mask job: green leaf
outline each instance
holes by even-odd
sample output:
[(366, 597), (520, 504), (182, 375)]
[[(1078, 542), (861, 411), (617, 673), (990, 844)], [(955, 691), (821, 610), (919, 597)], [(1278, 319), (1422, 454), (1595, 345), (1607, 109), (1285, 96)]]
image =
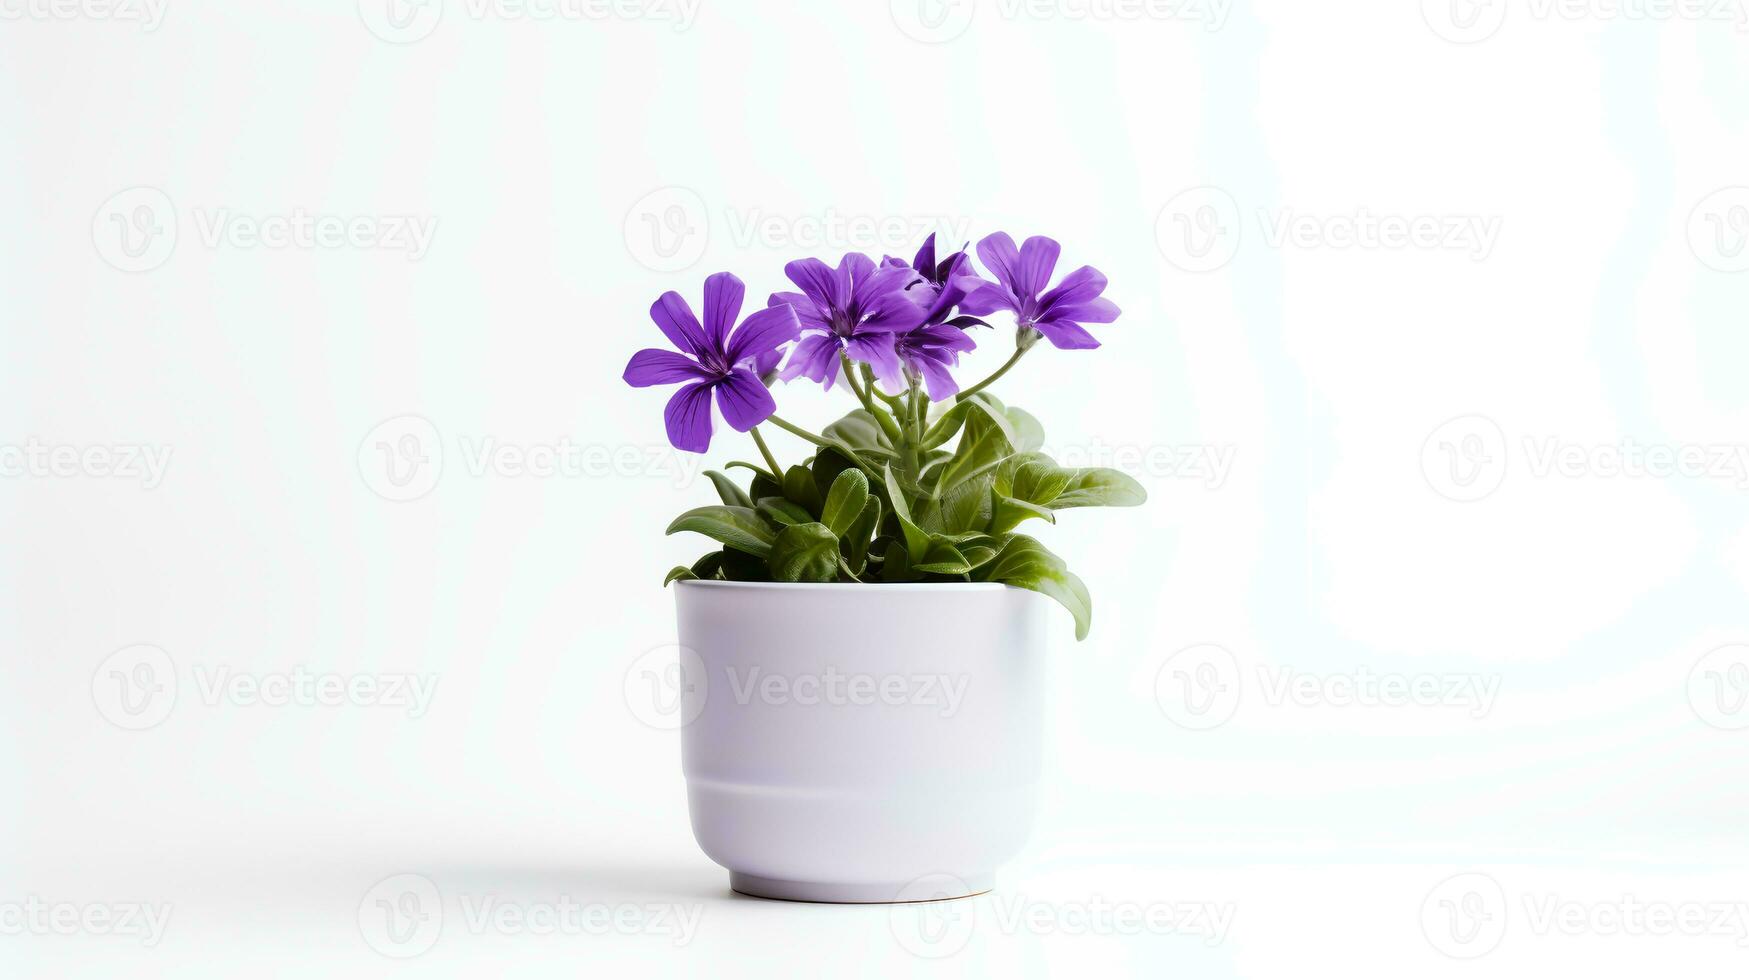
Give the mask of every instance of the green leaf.
[(993, 534), (1004, 534), (1012, 530), (1027, 519), (1036, 518), (1042, 519), (1052, 524), (1056, 523), (1055, 515), (1050, 508), (1026, 500), (1013, 498), (992, 489), (993, 511), (989, 527)]
[(1005, 409), (1005, 416), (1009, 422), (1013, 433), (1012, 441), (1016, 452), (1025, 453), (1035, 452), (1043, 446), (1045, 439), (1045, 434), (1042, 424), (1032, 415), (1017, 407), (1009, 406)]
[(916, 571), (952, 576), (963, 575), (971, 571), (972, 566), (965, 556), (954, 546), (944, 541), (937, 540), (931, 542), (928, 550), (923, 560), (913, 566)]
[(910, 506), (905, 498), (905, 490), (893, 473), (890, 465), (885, 468), (887, 484), (894, 514), (900, 525), (908, 555), (914, 558), (920, 558), (927, 553), (929, 541), (928, 534), (912, 521)]
[(839, 472), (831, 485), (822, 508), (820, 520), (836, 535), (843, 536), (859, 518), (870, 495), (868, 479), (859, 469), (846, 469)]
[(814, 522), (815, 518), (803, 508), (777, 496), (760, 498), (756, 508), (757, 512), (780, 527)]
[(863, 509), (846, 534), (840, 535), (842, 552), (849, 570), (854, 574), (860, 574), (866, 565), (872, 541), (872, 537), (879, 527), (882, 511), (880, 499), (870, 494), (866, 500)]
[(877, 448), (890, 450), (892, 447), (881, 426), (867, 410), (858, 408), (825, 427), (821, 434), (829, 440), (840, 440), (853, 449)]
[(1147, 500), (1146, 492), (1138, 482), (1126, 474), (1108, 467), (1070, 470), (1070, 477), (1063, 492), (1050, 501), (1049, 506), (1056, 510), (1092, 506), (1139, 506)]
[(1077, 640), (1082, 640), (1088, 635), (1091, 619), (1091, 598), (1083, 582), (1067, 569), (1063, 561), (1034, 539), (1023, 535), (1014, 535), (988, 569), (982, 574), (982, 578), (1039, 592), (1057, 600), (1071, 613), (1075, 620)]
[(989, 526), (992, 515), (991, 494), (996, 474), (987, 472), (957, 484), (926, 510), (922, 526), (931, 531), (956, 534), (982, 530)]
[(719, 578), (721, 568), (723, 564), (723, 550), (708, 552), (694, 563), (690, 569), (696, 578), (714, 580)]
[(926, 450), (935, 448), (944, 444), (953, 438), (963, 425), (967, 414), (973, 407), (973, 401), (966, 401), (955, 403), (933, 421), (925, 432), (921, 447)]
[(720, 572), (722, 578), (729, 581), (752, 582), (770, 581), (771, 576), (765, 559), (731, 548), (724, 548), (719, 553), (721, 559)]
[(782, 582), (831, 582), (837, 580), (839, 557), (838, 539), (827, 526), (819, 523), (806, 523), (788, 526), (779, 534), (770, 554), (769, 565), (773, 579)]
[(1047, 456), (1037, 453), (1029, 453), (1014, 458), (999, 469), (995, 486), (998, 492), (1016, 499), (1039, 505), (1047, 505), (1067, 489), (1075, 471), (1060, 467)]
[(962, 483), (993, 471), (1014, 452), (1009, 423), (998, 408), (993, 408), (979, 395), (964, 403), (970, 406), (960, 440), (952, 456), (937, 472), (932, 495), (938, 499)]
[(664, 579), (663, 585), (666, 586), (678, 580), (694, 580), (699, 577), (689, 568), (685, 566), (674, 566)]
[(714, 470), (709, 470), (704, 473), (713, 483), (723, 504), (730, 506), (753, 507), (753, 500), (732, 479), (725, 474)]
[(748, 508), (725, 506), (707, 506), (691, 510), (683, 514), (668, 527), (666, 534), (672, 534), (681, 531), (691, 531), (703, 534), (741, 551), (763, 558), (768, 554), (776, 535), (755, 510)]
[(802, 507), (811, 515), (818, 514), (822, 503), (821, 495), (815, 484), (812, 472), (806, 467), (799, 465), (792, 465), (785, 473), (783, 481), (782, 496), (789, 501)]
[(808, 464), (812, 472), (816, 489), (823, 498), (828, 495), (831, 487), (841, 473), (847, 469), (855, 469), (857, 465), (848, 454), (848, 450), (841, 450), (834, 448), (821, 448)]
[(882, 570), (884, 582), (905, 582), (914, 581), (917, 577), (909, 567), (906, 545), (894, 539), (887, 547)]

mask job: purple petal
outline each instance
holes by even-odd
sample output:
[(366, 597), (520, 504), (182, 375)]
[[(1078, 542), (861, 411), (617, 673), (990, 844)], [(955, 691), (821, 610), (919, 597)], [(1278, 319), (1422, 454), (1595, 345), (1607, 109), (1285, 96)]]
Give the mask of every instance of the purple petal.
[(775, 401), (763, 383), (751, 372), (745, 369), (737, 369), (716, 386), (717, 404), (727, 422), (738, 431), (745, 432), (762, 422), (776, 410)]
[(677, 292), (669, 291), (661, 295), (651, 308), (651, 318), (673, 344), (683, 352), (700, 356), (711, 349), (703, 329), (687, 302)]
[(774, 348), (753, 358), (751, 362), (751, 369), (763, 379), (777, 368), (782, 360), (784, 352), (781, 348)]
[(808, 328), (824, 330), (829, 329), (830, 324), (811, 298), (801, 293), (793, 292), (777, 292), (770, 295), (767, 306), (788, 305), (794, 309), (803, 328)]
[(934, 401), (943, 402), (953, 397), (960, 390), (957, 381), (953, 378), (946, 365), (928, 358), (920, 358), (913, 361), (913, 366), (921, 373), (928, 396)]
[(1093, 349), (1100, 346), (1098, 340), (1076, 323), (1066, 320), (1035, 323), (1035, 328), (1058, 349)]
[(1088, 301), (1100, 295), (1107, 286), (1106, 276), (1090, 266), (1084, 266), (1067, 275), (1057, 286), (1040, 296), (1039, 305), (1041, 309), (1048, 310), (1055, 304), (1074, 305)]
[(745, 294), (745, 284), (731, 273), (721, 272), (708, 277), (705, 283), (703, 318), (705, 332), (716, 351), (724, 350), (727, 337), (738, 320)]
[(791, 261), (785, 267), (785, 274), (807, 297), (821, 313), (841, 307), (848, 301), (849, 293), (848, 288), (840, 290), (837, 273), (817, 257)]
[(702, 453), (708, 450), (713, 428), (711, 413), (711, 392), (716, 382), (705, 381), (685, 386), (679, 389), (666, 405), (665, 416), (667, 432), (670, 442), (675, 448), (691, 452)]
[(1019, 304), (1015, 296), (1006, 286), (980, 280), (959, 303), (961, 313), (980, 316), (1001, 310), (1008, 310), (1018, 313)]
[(875, 375), (889, 391), (896, 391), (905, 387), (902, 369), (894, 347), (894, 337), (890, 334), (875, 333), (853, 337), (846, 341), (845, 348), (851, 358), (869, 364), (873, 369)]
[(829, 334), (810, 334), (803, 337), (792, 351), (788, 361), (780, 375), (781, 380), (789, 381), (799, 376), (823, 383), (829, 390), (837, 370), (837, 358), (841, 345), (837, 336)]
[(836, 271), (839, 284), (844, 288), (843, 298), (847, 301), (854, 297), (853, 289), (876, 273), (877, 266), (872, 259), (862, 253), (850, 252), (843, 256)]
[(623, 381), (634, 387), (646, 387), (654, 385), (669, 384), (709, 377), (709, 373), (694, 361), (677, 352), (658, 349), (645, 349), (633, 354), (623, 374)]
[(746, 359), (759, 356), (799, 337), (800, 325), (794, 309), (787, 304), (765, 308), (752, 314), (735, 329), (727, 344), (727, 358), (730, 364), (737, 364)]
[(912, 266), (917, 272), (928, 278), (934, 279), (936, 271), (936, 235), (931, 233), (915, 255)]
[(1121, 312), (1120, 308), (1110, 300), (1100, 297), (1077, 304), (1065, 305), (1060, 303), (1052, 307), (1040, 320), (1046, 322), (1060, 320), (1082, 323), (1110, 323), (1117, 319)]
[(1035, 236), (1027, 239), (1022, 246), (1017, 267), (1018, 280), (1012, 284), (1017, 295), (1024, 297), (1037, 296), (1048, 284), (1060, 253), (1060, 245), (1055, 240), (1042, 236)]
[(1018, 274), (1019, 252), (1010, 236), (1002, 232), (997, 232), (979, 241), (977, 245), (977, 252), (987, 269), (1004, 285), (1014, 288), (1019, 278)]

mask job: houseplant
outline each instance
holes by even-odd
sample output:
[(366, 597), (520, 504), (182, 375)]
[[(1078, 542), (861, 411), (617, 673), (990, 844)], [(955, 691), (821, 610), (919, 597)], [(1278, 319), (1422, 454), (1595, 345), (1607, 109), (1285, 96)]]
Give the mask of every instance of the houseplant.
[[(702, 319), (675, 291), (658, 298), (650, 315), (676, 349), (639, 350), (623, 375), (632, 386), (680, 384), (665, 408), (668, 437), (677, 449), (703, 453), (713, 440), (713, 402), (732, 429), (749, 434), (760, 458), (708, 472), (721, 501), (684, 512), (667, 530), (701, 533), (721, 544), (692, 565), (673, 568), (687, 680), (683, 758), (695, 837), (740, 891), (777, 898), (879, 902), (987, 890), (995, 868), (1022, 845), (1031, 820), (1042, 702), (1042, 594), (1063, 604), (1083, 639), (1092, 623), (1089, 591), (1061, 559), (1019, 528), (1075, 507), (1141, 505), (1146, 495), (1133, 479), (1115, 470), (1063, 468), (1043, 453), (1040, 422), (988, 390), (1043, 340), (1064, 351), (1100, 346), (1084, 325), (1111, 323), (1119, 314), (1098, 271), (1084, 265), (1050, 285), (1060, 246), (1037, 236), (1019, 246), (1000, 232), (977, 243), (987, 280), (965, 250), (938, 257), (933, 235), (910, 262), (848, 254), (834, 267), (810, 257), (784, 267), (796, 290), (773, 293), (764, 307), (741, 319), (745, 287), (730, 273), (711, 275), (704, 284)], [(778, 416), (771, 384), (800, 378), (849, 391), (856, 407), (817, 433)], [(996, 312), (1014, 318), (1014, 352), (991, 376), (962, 389), (952, 371)], [(760, 431), (766, 423), (804, 440), (812, 455), (784, 467)], [(918, 897), (906, 888), (922, 878), (957, 883)]]

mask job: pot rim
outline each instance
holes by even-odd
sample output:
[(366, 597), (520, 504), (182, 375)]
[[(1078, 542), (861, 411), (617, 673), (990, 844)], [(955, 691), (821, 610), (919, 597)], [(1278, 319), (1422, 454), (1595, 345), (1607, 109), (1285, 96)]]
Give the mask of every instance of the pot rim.
[(672, 583), (678, 587), (702, 587), (781, 591), (844, 591), (869, 592), (914, 592), (918, 591), (971, 592), (1025, 591), (1004, 583), (994, 582), (967, 583), (963, 582), (930, 583), (926, 582), (900, 583), (813, 583), (749, 582), (697, 579), (685, 579)]

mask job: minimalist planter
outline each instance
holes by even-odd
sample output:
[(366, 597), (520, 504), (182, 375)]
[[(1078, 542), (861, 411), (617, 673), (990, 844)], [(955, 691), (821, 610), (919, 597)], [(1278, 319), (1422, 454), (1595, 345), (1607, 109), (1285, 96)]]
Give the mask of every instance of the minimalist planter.
[(680, 641), (686, 680), (682, 753), (693, 832), (705, 854), (729, 870), (732, 889), (759, 897), (818, 902), (875, 903), (960, 897), (991, 889), (997, 868), (1021, 848), (1034, 820), (1042, 725), (1045, 598), (1033, 592), (994, 583), (798, 584), (693, 580), (676, 582)]

